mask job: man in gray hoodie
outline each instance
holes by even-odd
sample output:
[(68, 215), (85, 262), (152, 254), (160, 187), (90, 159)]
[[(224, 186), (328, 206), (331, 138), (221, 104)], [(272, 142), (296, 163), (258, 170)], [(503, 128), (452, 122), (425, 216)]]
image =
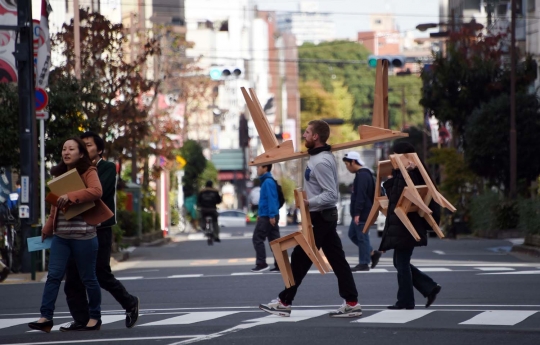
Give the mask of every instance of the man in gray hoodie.
[[(310, 156), (304, 176), (304, 188), (308, 199), (304, 201), (309, 208), (317, 250), (322, 248), (338, 280), (339, 294), (344, 299), (344, 303), (337, 310), (330, 313), (330, 317), (356, 317), (362, 315), (361, 307), (358, 301), (358, 295), (351, 269), (345, 257), (341, 241), (337, 232), (337, 210), (336, 205), (338, 198), (337, 170), (335, 161), (330, 145), (326, 145), (330, 132), (330, 128), (326, 122), (319, 120), (310, 121), (303, 136)], [(280, 293), (278, 298), (267, 304), (261, 304), (258, 308), (269, 313), (286, 317), (290, 316), (292, 303), (298, 289), (313, 263), (300, 246), (295, 246), (291, 256), (291, 268), (296, 285), (287, 288)]]

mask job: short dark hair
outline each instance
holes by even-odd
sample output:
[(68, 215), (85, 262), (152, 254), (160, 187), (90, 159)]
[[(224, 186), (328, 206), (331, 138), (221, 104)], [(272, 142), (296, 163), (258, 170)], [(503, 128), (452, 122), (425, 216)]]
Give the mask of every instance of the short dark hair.
[(105, 147), (105, 143), (103, 139), (96, 133), (91, 131), (85, 131), (80, 137), (81, 139), (92, 138), (93, 138), (95, 144), (98, 150), (100, 158), (101, 157), (102, 157)]
[[(86, 144), (80, 138), (76, 137), (71, 137), (64, 141), (63, 145), (66, 141), (72, 140), (76, 142), (78, 146), (80, 153), (83, 153), (83, 157), (77, 162), (76, 168), (79, 174), (81, 175), (87, 171), (93, 165), (86, 147)], [(55, 176), (55, 177), (59, 176), (68, 171), (68, 167), (61, 158), (61, 162), (57, 165), (51, 168), (51, 175)]]
[(402, 142), (398, 142), (393, 145), (392, 151), (396, 154), (402, 154), (411, 153), (415, 153), (416, 151), (414, 147), (411, 143), (403, 141)]
[(205, 186), (207, 187), (211, 187), (213, 186), (213, 182), (211, 180), (207, 180), (209, 181), (206, 181)]
[(269, 165), (262, 165), (263, 168), (267, 168), (267, 172), (271, 172), (273, 165), (271, 164), (267, 164)]
[(324, 144), (326, 143), (330, 135), (330, 128), (327, 122), (326, 122), (322, 120), (312, 120), (307, 124), (312, 126), (312, 128), (313, 132), (319, 136), (319, 141)]

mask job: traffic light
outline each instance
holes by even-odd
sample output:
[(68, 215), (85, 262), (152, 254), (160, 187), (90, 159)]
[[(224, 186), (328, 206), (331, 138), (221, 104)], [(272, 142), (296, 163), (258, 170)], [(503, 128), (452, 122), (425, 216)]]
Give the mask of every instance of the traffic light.
[(404, 56), (398, 55), (369, 55), (368, 58), (368, 63), (370, 67), (375, 68), (377, 64), (377, 60), (381, 59), (383, 60), (387, 60), (389, 64), (389, 67), (402, 68), (405, 64), (406, 60)]
[(214, 80), (222, 80), (232, 78), (239, 78), (243, 75), (243, 71), (241, 67), (233, 66), (214, 66), (210, 68), (209, 74), (211, 79)]

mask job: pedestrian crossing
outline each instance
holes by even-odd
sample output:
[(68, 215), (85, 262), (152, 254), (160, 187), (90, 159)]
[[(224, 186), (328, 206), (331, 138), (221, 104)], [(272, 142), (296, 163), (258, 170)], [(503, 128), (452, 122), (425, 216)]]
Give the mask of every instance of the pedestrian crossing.
[[(536, 329), (540, 332), (540, 305), (522, 306), (509, 306), (505, 309), (491, 308), (478, 308), (478, 306), (442, 306), (436, 309), (388, 310), (384, 306), (376, 305), (363, 305), (363, 317), (351, 319), (340, 319), (352, 324), (375, 325), (393, 324), (405, 326), (419, 320), (440, 320), (442, 327), (452, 327), (489, 326), (497, 327), (506, 326), (510, 328), (518, 326), (528, 320), (532, 320), (531, 324), (536, 325)], [(312, 320), (320, 320), (339, 306), (325, 306), (293, 307), (291, 317), (282, 317), (268, 314), (254, 307), (223, 308), (207, 308), (197, 310), (180, 308), (160, 309), (155, 310), (147, 309), (141, 309), (139, 320), (135, 327), (155, 327), (193, 325), (195, 324), (212, 326), (218, 325), (247, 328), (283, 322), (296, 322)], [(39, 316), (9, 317), (0, 315), (0, 338), (7, 330), (25, 332), (39, 332), (28, 329), (26, 324), (36, 320)], [(124, 327), (125, 314), (118, 312), (103, 312), (102, 319), (102, 329), (112, 329)], [(60, 313), (54, 318), (56, 325), (52, 328), (53, 332), (59, 331), (60, 326), (72, 320), (68, 313)], [(454, 320), (453, 325), (447, 320)]]
[[(437, 272), (441, 273), (464, 272), (472, 272), (479, 275), (499, 275), (503, 274), (524, 275), (535, 275), (540, 274), (540, 269), (536, 267), (521, 267), (517, 268), (503, 267), (427, 267), (417, 266), (420, 270), (426, 273), (433, 273)], [(201, 273), (183, 274), (179, 274), (163, 276), (148, 276), (148, 277), (136, 275), (137, 276), (122, 276), (121, 273), (116, 275), (116, 279), (124, 281), (147, 279), (176, 279), (191, 278), (214, 277), (254, 276), (262, 276), (275, 275), (280, 272), (251, 272), (247, 270), (240, 272), (234, 272), (222, 274), (207, 274)], [(383, 267), (364, 271), (353, 272), (353, 274), (373, 274), (396, 273), (396, 270), (392, 267), (384, 267), (384, 265), (379, 265)], [(310, 270), (307, 274), (319, 274), (319, 270)]]

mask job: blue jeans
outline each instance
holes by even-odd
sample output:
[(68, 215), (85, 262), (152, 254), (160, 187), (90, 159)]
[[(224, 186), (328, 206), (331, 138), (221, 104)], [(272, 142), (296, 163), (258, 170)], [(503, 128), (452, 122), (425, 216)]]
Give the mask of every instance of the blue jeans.
[(370, 244), (369, 233), (363, 233), (365, 222), (360, 222), (357, 226), (353, 219), (350, 224), (349, 229), (348, 235), (351, 240), (354, 244), (358, 246), (359, 252), (359, 264), (365, 264), (369, 265), (371, 261), (371, 256), (372, 248)]
[(416, 288), (425, 298), (429, 295), (437, 285), (432, 278), (427, 275), (414, 266), (410, 262), (414, 247), (409, 248), (394, 249), (393, 263), (397, 271), (398, 285), (397, 301), (396, 305), (407, 308), (415, 306), (414, 292), (413, 287)]
[(56, 236), (52, 239), (50, 254), (47, 280), (44, 289), (40, 311), (42, 317), (51, 320), (54, 314), (55, 304), (61, 283), (64, 277), (68, 260), (70, 256), (74, 258), (82, 281), (84, 284), (88, 296), (89, 310), (89, 315), (91, 319), (99, 320), (101, 317), (101, 289), (98, 283), (95, 270), (98, 247), (98, 241), (97, 237), (88, 240), (66, 239)]

